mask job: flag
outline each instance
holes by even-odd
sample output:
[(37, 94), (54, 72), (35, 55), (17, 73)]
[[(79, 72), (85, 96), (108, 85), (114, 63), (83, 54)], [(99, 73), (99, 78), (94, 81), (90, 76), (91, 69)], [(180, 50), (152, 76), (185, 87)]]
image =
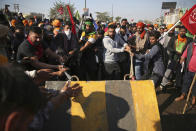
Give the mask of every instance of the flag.
[(196, 34), (196, 4), (187, 12), (186, 12), (184, 16), (180, 19), (184, 26), (194, 35)]
[(61, 6), (58, 10), (59, 14), (62, 15), (64, 11), (63, 7)]
[(72, 26), (72, 30), (73, 34), (77, 35), (76, 34), (76, 31), (74, 22), (71, 12), (69, 5), (66, 6), (71, 20)]
[(78, 20), (82, 19), (81, 18), (79, 13), (78, 10), (77, 10), (75, 14), (75, 18)]

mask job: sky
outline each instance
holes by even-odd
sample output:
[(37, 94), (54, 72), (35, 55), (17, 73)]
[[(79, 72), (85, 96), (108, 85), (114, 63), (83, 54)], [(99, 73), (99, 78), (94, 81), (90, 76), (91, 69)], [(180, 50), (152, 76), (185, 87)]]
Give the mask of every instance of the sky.
[[(113, 6), (113, 15), (114, 17), (119, 16), (123, 18), (127, 18), (129, 22), (132, 19), (137, 22), (139, 20), (154, 20), (162, 15), (166, 11), (161, 9), (162, 5), (162, 2), (177, 2), (177, 8), (181, 7), (182, 8), (191, 8), (195, 3), (196, 5), (196, 0), (86, 0), (87, 6), (87, 7), (94, 17), (96, 17), (96, 16), (95, 12), (108, 12), (112, 17), (112, 4)], [(49, 15), (49, 11), (51, 7), (53, 7), (55, 1), (69, 2), (74, 5), (74, 6), (79, 12), (81, 14), (83, 13), (83, 9), (85, 5), (85, 0), (0, 0), (0, 8), (4, 8), (4, 4), (8, 4), (12, 5), (8, 8), (12, 11), (14, 11), (14, 8), (13, 4), (19, 4), (20, 6), (20, 12), (24, 13), (35, 12), (40, 13), (44, 13), (46, 17), (47, 16)]]

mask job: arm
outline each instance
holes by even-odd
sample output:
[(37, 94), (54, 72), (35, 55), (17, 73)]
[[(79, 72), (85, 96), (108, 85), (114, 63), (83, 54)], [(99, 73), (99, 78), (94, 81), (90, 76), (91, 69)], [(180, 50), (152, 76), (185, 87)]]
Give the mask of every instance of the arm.
[(80, 49), (81, 52), (88, 48), (91, 44), (92, 45), (93, 44), (89, 42), (89, 41), (87, 41), (84, 46), (83, 45)]
[(160, 50), (158, 46), (155, 45), (149, 52), (150, 53), (142, 54), (135, 54), (135, 57), (139, 59), (152, 59), (156, 54), (157, 56), (157, 54), (159, 51)]
[[(91, 36), (91, 38), (89, 38), (87, 42), (86, 41), (85, 45), (80, 48), (81, 53), (83, 51), (90, 46), (96, 42), (95, 36)], [(82, 40), (84, 36), (81, 36), (81, 40)]]
[(32, 62), (32, 66), (33, 66), (40, 69), (59, 69), (59, 65), (52, 65), (41, 62), (37, 60)]
[(103, 39), (103, 44), (106, 49), (113, 53), (117, 53), (124, 52), (125, 47), (120, 48), (116, 48), (112, 47), (112, 46), (109, 40), (105, 39)]
[(187, 57), (187, 50), (188, 46), (181, 57), (180, 61), (180, 65), (181, 64), (184, 62)]

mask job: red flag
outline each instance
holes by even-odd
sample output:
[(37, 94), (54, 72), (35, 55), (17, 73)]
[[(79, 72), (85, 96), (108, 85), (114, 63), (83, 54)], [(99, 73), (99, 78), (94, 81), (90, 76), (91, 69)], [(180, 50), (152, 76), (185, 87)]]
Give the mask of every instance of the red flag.
[(72, 30), (73, 34), (75, 34), (76, 36), (76, 31), (74, 21), (72, 16), (71, 11), (69, 7), (69, 5), (65, 6), (67, 7), (69, 15), (71, 20), (72, 26)]
[(193, 35), (196, 34), (196, 3), (189, 11), (185, 13), (185, 14), (181, 19), (181, 21), (183, 24)]
[(58, 11), (60, 14), (61, 15), (62, 15), (64, 11), (62, 5), (58, 10)]

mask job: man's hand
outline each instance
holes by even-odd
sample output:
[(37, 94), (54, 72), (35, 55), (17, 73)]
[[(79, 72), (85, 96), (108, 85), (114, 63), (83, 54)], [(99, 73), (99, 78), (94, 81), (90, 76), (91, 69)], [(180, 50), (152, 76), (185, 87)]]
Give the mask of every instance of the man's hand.
[(129, 52), (131, 51), (131, 48), (127, 45), (126, 44), (124, 51)]
[(151, 51), (150, 50), (151, 49), (146, 50), (146, 54), (147, 54)]
[(65, 71), (69, 70), (69, 68), (61, 68), (59, 71), (51, 73), (54, 75), (57, 76), (62, 76), (63, 75)]
[(134, 56), (134, 53), (132, 52), (130, 52), (130, 56)]
[(74, 84), (73, 86), (69, 86), (69, 82), (67, 82), (63, 88), (63, 90), (62, 88), (60, 92), (67, 95), (67, 97), (74, 97), (78, 96), (78, 95), (81, 91), (82, 90), (82, 86), (81, 86), (78, 84)]
[(185, 58), (183, 57), (181, 57), (180, 62), (181, 65), (185, 60)]

